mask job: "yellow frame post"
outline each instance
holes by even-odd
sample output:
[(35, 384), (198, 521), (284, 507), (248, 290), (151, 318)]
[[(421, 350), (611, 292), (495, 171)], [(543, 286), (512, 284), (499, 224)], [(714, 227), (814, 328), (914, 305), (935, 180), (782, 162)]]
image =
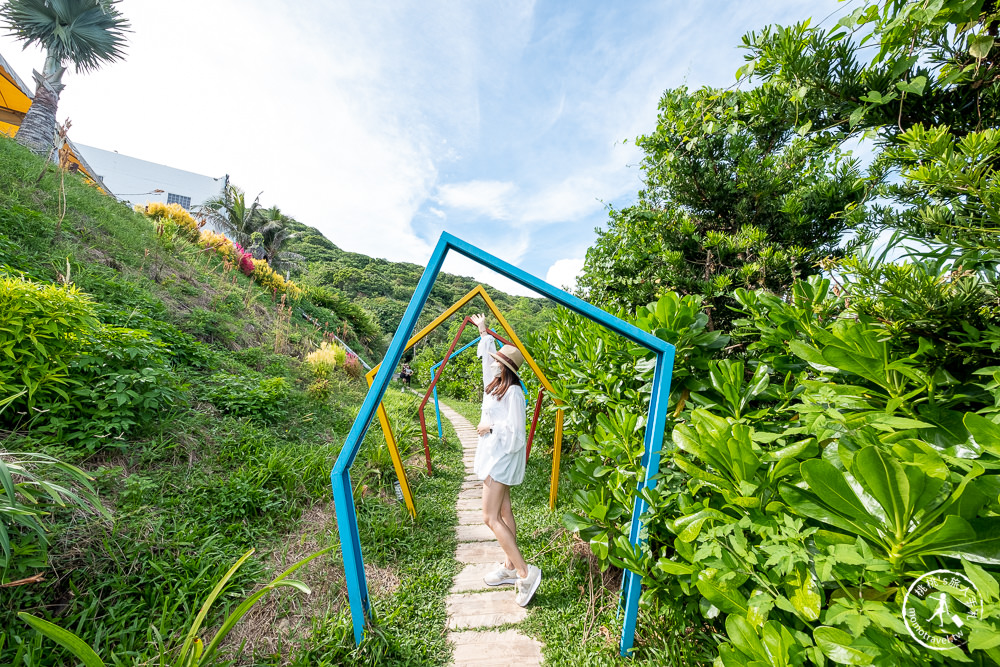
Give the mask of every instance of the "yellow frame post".
[[(523, 354), (525, 361), (548, 392), (554, 395), (554, 389), (501, 313), (482, 285), (478, 285), (408, 340), (404, 348), (404, 352), (412, 347), (477, 296), (482, 298), (490, 311), (496, 318), (512, 342)], [(412, 517), (416, 516), (415, 504), (395, 438), (393, 434), (384, 405), (381, 401), (376, 409), (406, 506)], [(557, 410), (553, 456), (553, 465), (550, 486), (550, 509), (554, 509), (558, 487), (558, 478), (561, 455), (563, 417), (563, 409)], [(365, 375), (370, 388), (380, 367), (380, 362)], [(556, 398), (556, 404), (561, 406), (561, 402)]]

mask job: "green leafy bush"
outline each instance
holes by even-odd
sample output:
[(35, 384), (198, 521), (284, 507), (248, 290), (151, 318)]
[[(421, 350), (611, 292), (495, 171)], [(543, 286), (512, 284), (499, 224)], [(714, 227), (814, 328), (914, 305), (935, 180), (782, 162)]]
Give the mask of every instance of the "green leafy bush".
[(98, 327), (92, 299), (74, 286), (62, 286), (35, 282), (19, 277), (0, 275), (0, 312), (5, 313), (0, 329), (0, 394), (9, 395), (25, 390), (23, 396), (13, 403), (11, 412), (20, 410), (21, 416), (34, 417), (34, 407), (58, 397), (68, 401), (69, 364), (81, 347), (81, 342)]
[(275, 423), (285, 419), (287, 404), (289, 397), (289, 385), (286, 379), (281, 377), (269, 378), (255, 374), (250, 374), (238, 376), (226, 373), (218, 373), (209, 377), (203, 397), (214, 404), (219, 410), (236, 417), (246, 417), (265, 423)]
[[(557, 387), (572, 410), (588, 415), (570, 420), (582, 448), (572, 476), (581, 484), (565, 522), (587, 539), (602, 564), (626, 567), (644, 575), (644, 604), (684, 606), (688, 613), (723, 624), (729, 639), (718, 652), (721, 664), (868, 664), (949, 664), (964, 657), (959, 649), (928, 653), (913, 643), (902, 621), (903, 593), (917, 575), (938, 568), (955, 569), (984, 584), (985, 614), (967, 623), (971, 651), (999, 658), (993, 643), (1000, 614), (996, 577), (1000, 572), (1000, 482), (1000, 426), (991, 420), (1000, 401), (1000, 375), (994, 367), (971, 366), (953, 374), (932, 363), (934, 345), (886, 334), (892, 322), (875, 320), (853, 308), (847, 295), (831, 293), (829, 281), (815, 277), (795, 284), (787, 301), (762, 291), (735, 290), (734, 297), (744, 310), (739, 333), (748, 354), (747, 360), (710, 358), (722, 338), (712, 340), (680, 305), (694, 306), (697, 302), (676, 297), (641, 310), (633, 320), (678, 345), (677, 381), (671, 396), (672, 436), (666, 443), (658, 486), (643, 493), (650, 506), (645, 519), (646, 541), (636, 550), (627, 541), (627, 527), (636, 489), (645, 405), (643, 360), (627, 365), (628, 347), (578, 322), (561, 318), (551, 335), (562, 377), (576, 378)], [(937, 336), (968, 337), (968, 331), (938, 331)]]
[(68, 394), (65, 400), (52, 403), (41, 427), (41, 432), (53, 434), (59, 441), (73, 443), (91, 450), (121, 440), (170, 411), (185, 405), (185, 389), (178, 381), (169, 360), (170, 354), (165, 344), (152, 338), (148, 332), (100, 324), (94, 331), (82, 338), (80, 351), (68, 364)]

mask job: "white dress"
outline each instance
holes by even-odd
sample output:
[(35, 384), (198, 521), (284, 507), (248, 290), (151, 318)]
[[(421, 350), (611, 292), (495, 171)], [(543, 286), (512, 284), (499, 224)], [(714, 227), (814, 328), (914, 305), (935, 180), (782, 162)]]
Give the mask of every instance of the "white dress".
[[(512, 486), (522, 483), (525, 474), (526, 426), (526, 399), (520, 384), (511, 386), (503, 397), (499, 399), (484, 392), (481, 417), (483, 421), (492, 425), (492, 433), (479, 436), (474, 465), (474, 472), (481, 481), (488, 476), (501, 483)], [(477, 350), (478, 356), (482, 358), (484, 389), (494, 378), (491, 366), (494, 360), (489, 353), (497, 351), (495, 339), (488, 334), (481, 337)]]

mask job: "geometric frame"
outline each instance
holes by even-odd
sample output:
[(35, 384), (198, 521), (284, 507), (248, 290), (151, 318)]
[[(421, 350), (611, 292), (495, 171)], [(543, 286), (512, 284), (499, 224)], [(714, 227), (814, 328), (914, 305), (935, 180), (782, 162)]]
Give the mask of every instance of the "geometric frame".
[[(484, 301), (487, 308), (498, 320), (502, 328), (511, 338), (512, 344), (522, 352), (524, 360), (548, 392), (554, 392), (553, 388), (482, 285), (478, 285), (465, 295), (418, 332), (413, 334), (407, 342), (404, 351), (408, 350), (453, 316), (458, 310), (478, 297)], [(377, 413), (393, 463), (400, 487), (398, 491), (401, 495), (411, 515), (415, 518), (416, 510), (413, 497), (388, 418), (383, 405), (379, 404)], [(558, 410), (556, 417), (552, 472), (550, 487), (550, 508), (554, 510), (558, 483), (558, 476), (560, 461), (563, 417), (562, 410)], [(380, 363), (371, 368), (365, 376), (370, 388), (382, 364)]]
[[(640, 489), (655, 487), (658, 473), (674, 359), (674, 346), (661, 339), (590, 304), (448, 233), (443, 232), (419, 281), (409, 304), (383, 358), (381, 366), (365, 398), (331, 472), (331, 478), (346, 581), (356, 644), (360, 644), (370, 616), (370, 603), (349, 472), (372, 420), (404, 351), (408, 335), (414, 328), (447, 254), (454, 251), (550, 299), (560, 305), (592, 320), (654, 353), (654, 371), (645, 430)], [(620, 649), (624, 657), (630, 653), (633, 642), (642, 578), (640, 574), (626, 569), (623, 580), (622, 607), (623, 628)], [(643, 541), (642, 518), (647, 506), (642, 494), (636, 494), (628, 542), (636, 547)]]

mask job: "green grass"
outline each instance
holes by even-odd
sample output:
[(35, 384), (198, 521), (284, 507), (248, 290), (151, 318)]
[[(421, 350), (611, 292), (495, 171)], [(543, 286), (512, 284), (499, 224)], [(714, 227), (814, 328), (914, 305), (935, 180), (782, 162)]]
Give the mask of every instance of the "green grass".
[[(403, 504), (380, 493), (371, 493), (357, 504), (357, 515), (365, 564), (376, 569), (374, 578), (369, 572), (369, 589), (373, 596), (373, 624), (366, 639), (358, 649), (353, 648), (353, 636), (344, 637), (347, 610), (319, 625), (312, 636), (312, 645), (297, 656), (295, 665), (444, 665), (450, 661), (451, 650), (446, 641), (446, 618), (444, 601), (458, 568), (454, 555), (456, 544), (454, 528), (457, 522), (455, 502), (464, 474), (461, 449), (450, 423), (445, 423), (445, 445), (431, 439), (433, 475), (427, 475), (422, 453), (410, 459), (407, 471), (418, 515), (413, 521)], [(379, 594), (377, 583), (388, 578), (398, 582), (398, 587), (389, 594)], [(384, 445), (380, 437), (370, 437), (365, 449)], [(427, 406), (424, 413), (428, 420), (433, 419), (433, 407)], [(409, 452), (419, 452), (420, 446), (412, 439)], [(392, 420), (395, 434), (400, 435), (399, 421)], [(402, 397), (416, 404), (417, 398), (406, 393)], [(386, 486), (390, 487), (394, 477), (386, 475)], [(410, 425), (417, 423), (415, 412), (410, 415)], [(367, 453), (363, 448), (358, 461), (363, 461)]]
[[(283, 324), (271, 296), (189, 243), (159, 236), (148, 221), (70, 175), (66, 179), (67, 216), (60, 225), (56, 219), (58, 177), (49, 174), (35, 187), (42, 162), (5, 138), (0, 143), (0, 270), (43, 282), (70, 281), (93, 296), (102, 322), (149, 331), (169, 349), (173, 374), (183, 386), (185, 399), (126, 437), (89, 453), (43, 433), (18, 428), (0, 443), (5, 451), (42, 451), (78, 464), (93, 475), (111, 519), (58, 509), (49, 518), (48, 565), (34, 559), (43, 581), (7, 589), (0, 596), (0, 664), (39, 667), (73, 664), (68, 654), (17, 619), (16, 612), (27, 611), (76, 632), (112, 665), (132, 665), (156, 656), (158, 636), (171, 645), (187, 627), (215, 582), (249, 547), (257, 549), (206, 620), (211, 628), (252, 589), (269, 579), (288, 554), (337, 544), (328, 475), (366, 390), (363, 381), (337, 374), (330, 403), (309, 400), (304, 391), (310, 379), (300, 360), (319, 337), (297, 312), (288, 329), (286, 353), (274, 353), (277, 328)], [(427, 635), (428, 618), (437, 618), (443, 627), (443, 597), (453, 575), (450, 562), (454, 503), (460, 472), (415, 480), (414, 490), (429, 499), (415, 524), (393, 499), (382, 456), (360, 458), (355, 478), (367, 478), (375, 493), (359, 502), (363, 538), (372, 563), (402, 583), (374, 595), (377, 613), (393, 638), (355, 650), (336, 555), (321, 559), (310, 583), (318, 591), (309, 604), (279, 595), (273, 624), (283, 618), (306, 630), (244, 659), (258, 665), (311, 664), (323, 652), (336, 656), (332, 663), (376, 663), (367, 655), (398, 656), (397, 662), (445, 663), (449, 654), (442, 633)], [(278, 405), (240, 405), (239, 419), (206, 399), (214, 378), (282, 378), (289, 388)], [(391, 390), (386, 401), (402, 427), (413, 421), (414, 397)], [(379, 452), (379, 433), (366, 438), (365, 452)], [(271, 631), (265, 618), (258, 634)], [(442, 461), (461, 456), (444, 451)]]

